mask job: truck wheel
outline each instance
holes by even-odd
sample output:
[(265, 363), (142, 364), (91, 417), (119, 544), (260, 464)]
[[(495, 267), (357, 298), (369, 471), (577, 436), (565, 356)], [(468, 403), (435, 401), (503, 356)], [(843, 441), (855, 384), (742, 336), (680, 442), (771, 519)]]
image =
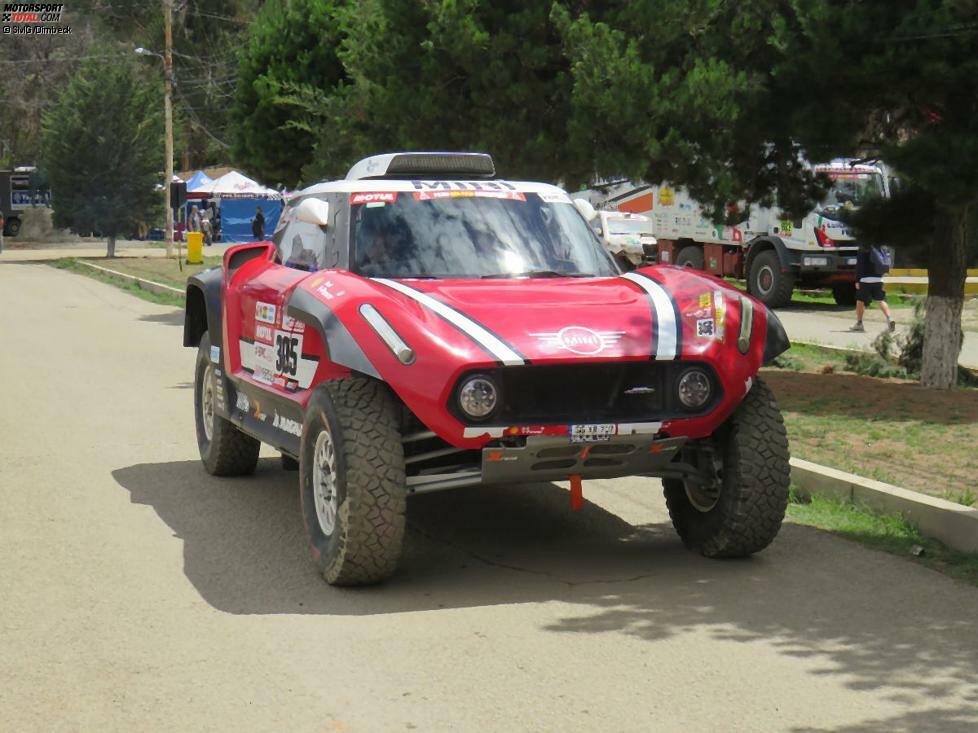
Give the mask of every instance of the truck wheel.
[(21, 228), (21, 221), (17, 218), (11, 218), (6, 221), (4, 228), (4, 236), (15, 237), (18, 235)]
[(675, 260), (674, 264), (679, 267), (686, 267), (700, 270), (704, 270), (704, 254), (702, 248), (694, 245), (688, 245), (680, 250)]
[(855, 305), (856, 301), (856, 290), (853, 283), (836, 284), (832, 288), (833, 297), (837, 305), (850, 307)]
[(794, 275), (782, 271), (781, 264), (776, 252), (769, 250), (757, 254), (751, 261), (748, 285), (748, 290), (750, 294), (757, 298), (768, 307), (780, 307), (790, 303), (795, 281)]
[(258, 461), (260, 442), (242, 432), (231, 422), (217, 414), (215, 408), (215, 385), (218, 377), (215, 371), (216, 365), (211, 361), (209, 335), (205, 332), (200, 341), (196, 364), (194, 388), (195, 418), (198, 447), (205, 470), (213, 476), (239, 476), (253, 474)]
[(712, 438), (712, 451), (697, 451), (702, 469), (707, 463), (712, 480), (687, 480), (665, 479), (663, 483), (667, 506), (674, 526), (686, 546), (712, 558), (748, 556), (765, 548), (777, 535), (786, 511), (789, 487), (789, 449), (783, 421), (772, 392), (761, 380), (755, 378), (754, 385), (736, 412)]
[(401, 553), (405, 528), (406, 491), (404, 459), (395, 403), (386, 385), (374, 380), (355, 377), (330, 381), (319, 387), (310, 398), (303, 426), (300, 453), (300, 482), (302, 511), (314, 559), (327, 583), (337, 585), (359, 585), (380, 582), (395, 572)]

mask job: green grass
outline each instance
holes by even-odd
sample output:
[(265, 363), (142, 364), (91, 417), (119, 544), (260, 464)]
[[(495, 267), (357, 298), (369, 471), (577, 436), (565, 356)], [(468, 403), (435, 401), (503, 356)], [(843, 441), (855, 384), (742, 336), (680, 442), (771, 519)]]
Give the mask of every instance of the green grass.
[[(75, 258), (64, 258), (48, 263), (54, 267), (72, 272), (115, 286), (135, 296), (156, 304), (183, 307), (184, 303), (184, 296), (174, 293), (158, 292), (145, 289), (135, 282), (122, 278), (118, 278), (106, 273), (84, 266)], [(108, 266), (112, 269), (116, 269), (113, 262)]]
[(834, 349), (811, 344), (799, 343), (793, 343), (788, 351), (778, 357), (774, 363), (774, 367), (796, 371), (822, 371), (826, 366), (831, 366), (833, 370), (840, 370), (845, 367), (847, 352), (843, 350)]
[[(948, 548), (938, 541), (923, 537), (912, 523), (899, 516), (878, 514), (850, 503), (813, 495), (809, 501), (798, 497), (793, 488), (792, 497), (788, 507), (788, 516), (792, 521), (817, 528), (885, 552), (906, 558), (960, 580), (978, 586), (978, 554), (961, 553)], [(922, 548), (923, 552), (919, 556), (913, 553), (914, 548)]]

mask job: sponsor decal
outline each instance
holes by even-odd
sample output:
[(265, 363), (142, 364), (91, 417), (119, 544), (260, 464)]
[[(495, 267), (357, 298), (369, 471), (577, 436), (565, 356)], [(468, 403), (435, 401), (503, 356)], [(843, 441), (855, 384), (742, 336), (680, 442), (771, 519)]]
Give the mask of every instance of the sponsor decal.
[(301, 321), (297, 320), (293, 317), (283, 314), (282, 319), (282, 324), (281, 328), (284, 330), (300, 333), (304, 333), (305, 327), (305, 323)]
[(556, 332), (547, 332), (529, 333), (540, 339), (542, 349), (549, 351), (556, 351), (565, 350), (580, 355), (594, 355), (618, 344), (625, 332), (621, 331), (595, 331), (589, 328), (578, 326), (567, 326)]
[(246, 394), (242, 392), (237, 392), (236, 399), (236, 408), (241, 411), (246, 413), (250, 411), (250, 401)]
[(216, 364), (220, 364), (220, 348), (216, 346), (212, 345), (210, 348), (210, 359), (212, 363)]
[(715, 321), (711, 318), (706, 318), (704, 319), (700, 319), (696, 321), (696, 336), (702, 338), (711, 338), (715, 337)]
[(525, 196), (522, 192), (514, 191), (472, 190), (436, 190), (432, 191), (418, 191), (413, 194), (415, 200), (421, 201), (447, 199), (476, 198), (475, 197), (513, 200), (525, 202)]
[(726, 305), (722, 291), (718, 290), (714, 292), (715, 333), (717, 338), (723, 341), (725, 333), (725, 327)]
[(252, 412), (252, 416), (261, 421), (266, 421), (267, 417), (265, 413), (261, 411), (260, 403), (256, 400), (254, 403), (254, 408)]
[(675, 192), (671, 187), (663, 186), (658, 190), (658, 203), (662, 206), (672, 206), (675, 202)]
[(276, 306), (273, 304), (265, 303), (260, 301), (256, 303), (256, 312), (255, 317), (257, 321), (272, 324), (276, 324)]
[(399, 192), (393, 191), (387, 191), (385, 192), (359, 192), (351, 194), (350, 204), (355, 205), (375, 203), (395, 203)]
[(295, 436), (297, 437), (301, 437), (302, 427), (301, 423), (289, 418), (282, 417), (276, 412), (273, 413), (273, 427)]
[(276, 348), (272, 345), (255, 342), (254, 349), (253, 375), (255, 380), (267, 384), (272, 384), (276, 373)]
[(331, 288), (335, 287), (331, 281), (327, 281), (317, 288), (317, 292), (326, 300), (331, 300), (344, 295), (345, 291), (332, 292)]
[(273, 329), (267, 325), (257, 324), (255, 332), (255, 340), (270, 344), (273, 340)]
[(701, 294), (698, 300), (700, 308), (705, 308), (709, 307), (712, 303), (712, 298), (711, 293), (707, 292)]

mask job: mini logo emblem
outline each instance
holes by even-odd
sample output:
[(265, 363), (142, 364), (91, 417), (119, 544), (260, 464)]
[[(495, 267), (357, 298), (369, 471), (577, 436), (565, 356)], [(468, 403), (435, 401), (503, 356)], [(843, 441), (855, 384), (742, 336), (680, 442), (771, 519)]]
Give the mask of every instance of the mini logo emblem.
[(574, 326), (568, 326), (557, 332), (533, 333), (529, 335), (539, 337), (543, 349), (552, 350), (566, 350), (579, 355), (595, 355), (618, 343), (625, 331), (595, 331), (586, 327)]

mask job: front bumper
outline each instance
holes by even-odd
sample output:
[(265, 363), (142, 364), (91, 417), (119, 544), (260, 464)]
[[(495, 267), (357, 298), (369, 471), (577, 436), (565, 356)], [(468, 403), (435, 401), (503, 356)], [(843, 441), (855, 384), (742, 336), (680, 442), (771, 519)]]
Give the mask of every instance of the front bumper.
[(810, 275), (840, 273), (855, 273), (857, 250), (852, 248), (851, 252), (847, 250), (837, 251), (815, 250), (796, 253), (794, 264), (802, 275)]
[(482, 450), (482, 478), (484, 483), (512, 483), (565, 480), (573, 474), (585, 478), (613, 478), (656, 473), (667, 465), (686, 441), (686, 437), (660, 438), (647, 434), (613, 436), (606, 441), (571, 443), (567, 437), (547, 436), (528, 436), (524, 445), (516, 447), (504, 446), (487, 447)]

